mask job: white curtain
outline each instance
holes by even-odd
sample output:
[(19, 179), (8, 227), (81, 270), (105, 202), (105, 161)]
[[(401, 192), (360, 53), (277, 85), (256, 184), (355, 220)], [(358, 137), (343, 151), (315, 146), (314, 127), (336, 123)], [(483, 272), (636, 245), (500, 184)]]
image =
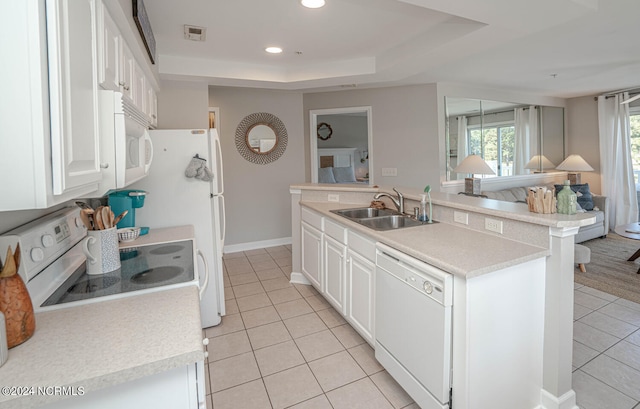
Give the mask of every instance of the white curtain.
[(612, 228), (638, 221), (638, 207), (631, 155), (630, 136), (629, 109), (628, 103), (621, 106), (620, 102), (628, 98), (628, 93), (620, 93), (612, 97), (598, 96), (598, 112), (600, 159), (601, 189), (603, 195), (609, 197), (609, 224)]
[[(467, 120), (467, 116), (458, 116), (457, 119), (458, 128), (457, 139), (457, 164), (460, 164), (469, 153), (468, 150), (469, 143), (468, 143)], [(467, 175), (459, 174), (456, 177), (462, 179)]]
[(521, 175), (526, 173), (525, 165), (528, 163), (533, 155), (537, 154), (538, 140), (538, 110), (534, 105), (527, 108), (516, 108), (514, 112), (515, 133), (514, 175)]

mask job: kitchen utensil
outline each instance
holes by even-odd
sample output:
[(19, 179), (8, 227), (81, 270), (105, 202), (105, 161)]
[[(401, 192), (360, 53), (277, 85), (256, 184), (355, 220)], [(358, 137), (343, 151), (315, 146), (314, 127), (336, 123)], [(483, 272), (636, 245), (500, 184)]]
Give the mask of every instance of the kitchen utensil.
[(115, 218), (113, 222), (113, 226), (115, 226), (127, 215), (128, 211), (129, 210), (125, 210)]
[(94, 226), (95, 230), (104, 230), (104, 226), (102, 218), (102, 210), (103, 206), (99, 206), (96, 210), (94, 214)]
[(111, 225), (112, 222), (111, 215), (111, 211), (110, 207), (106, 206), (102, 208), (101, 214), (102, 216), (102, 221), (105, 229), (108, 229), (114, 226)]
[(80, 213), (80, 216), (82, 221), (87, 228), (87, 230), (93, 230), (93, 227), (90, 215), (86, 210), (88, 209), (82, 209)]
[(94, 210), (89, 205), (85, 203), (80, 201), (76, 201), (75, 204), (79, 206), (81, 209), (85, 209)]
[(118, 244), (118, 238), (116, 228), (109, 228), (111, 229), (91, 230), (87, 232), (87, 236), (82, 242), (82, 248), (84, 253), (87, 258), (86, 265), (86, 274), (93, 275), (107, 273), (116, 270), (121, 267)]

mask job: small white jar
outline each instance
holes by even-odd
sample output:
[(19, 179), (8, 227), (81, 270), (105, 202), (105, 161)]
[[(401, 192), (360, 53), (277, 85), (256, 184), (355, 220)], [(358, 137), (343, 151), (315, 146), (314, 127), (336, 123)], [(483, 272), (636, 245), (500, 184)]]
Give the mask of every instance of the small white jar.
[(6, 326), (4, 314), (0, 311), (0, 367), (7, 361), (8, 357), (8, 346), (6, 332)]

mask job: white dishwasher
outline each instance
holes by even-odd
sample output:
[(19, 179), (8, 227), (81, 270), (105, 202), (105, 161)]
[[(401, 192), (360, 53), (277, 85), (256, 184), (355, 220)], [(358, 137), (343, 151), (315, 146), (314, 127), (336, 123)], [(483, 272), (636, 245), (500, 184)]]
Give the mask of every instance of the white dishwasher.
[(422, 409), (450, 408), (451, 384), (452, 297), (453, 276), (383, 244), (378, 243), (376, 246), (375, 353), (376, 358), (392, 376), (411, 396)]

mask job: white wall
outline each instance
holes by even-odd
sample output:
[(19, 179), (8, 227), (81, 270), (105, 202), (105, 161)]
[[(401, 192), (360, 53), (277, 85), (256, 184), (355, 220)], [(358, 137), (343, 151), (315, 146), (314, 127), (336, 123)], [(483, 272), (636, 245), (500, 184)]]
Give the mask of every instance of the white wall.
[(203, 82), (171, 81), (163, 81), (158, 96), (158, 129), (185, 129), (208, 128), (208, 85)]
[[(225, 247), (269, 240), (291, 239), (291, 210), (289, 188), (291, 184), (305, 182), (304, 159), (305, 155), (303, 135), (302, 93), (293, 92), (210, 86), (209, 91), (209, 106), (221, 108), (218, 122), (222, 148), (224, 166), (227, 225)], [(244, 159), (237, 150), (235, 144), (236, 128), (246, 115), (265, 111), (276, 116), (285, 124), (288, 136), (288, 144), (285, 152), (277, 161), (264, 165), (254, 164)]]
[(566, 132), (567, 140), (567, 150), (566, 155), (575, 154), (579, 154), (594, 168), (594, 172), (582, 172), (582, 181), (589, 183), (591, 192), (597, 193), (601, 192), (598, 119), (597, 104), (592, 95), (587, 97), (573, 98), (567, 100), (567, 128)]
[[(436, 84), (420, 85), (304, 94), (304, 129), (305, 179), (310, 182), (310, 159), (309, 155), (310, 143), (310, 110), (364, 106), (372, 106), (372, 124), (373, 146), (369, 148), (369, 155), (373, 162), (374, 181), (377, 185), (394, 186), (403, 186), (422, 189), (426, 185), (439, 186), (438, 171), (439, 166), (437, 120), (438, 122)], [(397, 177), (383, 177), (381, 173), (382, 168), (397, 168)]]

